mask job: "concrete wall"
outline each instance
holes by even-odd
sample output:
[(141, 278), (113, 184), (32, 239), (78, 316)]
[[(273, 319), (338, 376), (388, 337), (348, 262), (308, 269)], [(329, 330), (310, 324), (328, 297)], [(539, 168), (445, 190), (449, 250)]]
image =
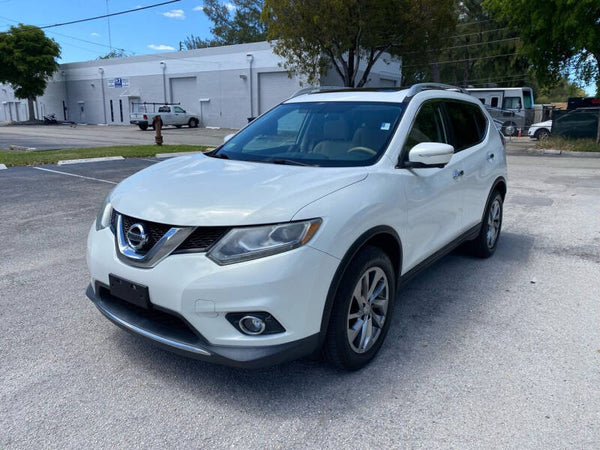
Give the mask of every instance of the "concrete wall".
[[(133, 108), (133, 103), (174, 101), (181, 102), (184, 107), (200, 117), (202, 126), (238, 128), (247, 123), (247, 118), (258, 115), (288, 97), (302, 87), (299, 77), (288, 77), (279, 64), (283, 61), (273, 53), (268, 42), (255, 43), (131, 57), (63, 64), (49, 82), (46, 91), (37, 101), (38, 116), (55, 112), (57, 119), (92, 124), (129, 124), (129, 115)], [(369, 85), (378, 86), (381, 78), (400, 82), (399, 62), (384, 62), (383, 58), (375, 65)], [(323, 80), (322, 84), (341, 85), (341, 80), (334, 74)], [(0, 89), (7, 89), (5, 101), (0, 90), (0, 101), (13, 102), (12, 90), (0, 84)], [(0, 111), (0, 120), (10, 120), (4, 112), (4, 107)], [(26, 119), (26, 104), (21, 113), (19, 120)]]

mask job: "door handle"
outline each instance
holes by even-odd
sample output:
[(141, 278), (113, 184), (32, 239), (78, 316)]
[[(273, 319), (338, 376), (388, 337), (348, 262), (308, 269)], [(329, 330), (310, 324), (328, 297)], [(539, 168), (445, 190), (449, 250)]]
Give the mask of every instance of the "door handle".
[(453, 178), (456, 179), (464, 175), (464, 170), (455, 170), (454, 175), (453, 173)]

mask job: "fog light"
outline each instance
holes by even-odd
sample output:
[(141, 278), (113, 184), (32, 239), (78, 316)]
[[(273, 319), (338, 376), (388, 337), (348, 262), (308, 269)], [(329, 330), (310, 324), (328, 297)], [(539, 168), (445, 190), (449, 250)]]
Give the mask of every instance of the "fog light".
[(258, 317), (248, 315), (241, 318), (239, 322), (239, 326), (242, 332), (246, 334), (253, 335), (258, 335), (264, 332), (266, 327), (265, 321)]

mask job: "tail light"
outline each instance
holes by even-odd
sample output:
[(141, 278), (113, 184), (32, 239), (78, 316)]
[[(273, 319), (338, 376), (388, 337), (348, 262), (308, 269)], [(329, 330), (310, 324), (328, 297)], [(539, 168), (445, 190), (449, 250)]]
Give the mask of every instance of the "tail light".
[(147, 120), (148, 118), (146, 114), (144, 114), (143, 117), (144, 120)]

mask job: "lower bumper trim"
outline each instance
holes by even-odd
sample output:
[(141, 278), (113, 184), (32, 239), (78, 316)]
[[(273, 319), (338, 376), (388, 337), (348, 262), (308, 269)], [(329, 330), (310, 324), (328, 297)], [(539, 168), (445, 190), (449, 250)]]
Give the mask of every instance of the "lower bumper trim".
[(129, 332), (145, 338), (161, 347), (173, 352), (184, 356), (224, 365), (243, 368), (262, 368), (301, 358), (314, 352), (320, 344), (318, 333), (296, 341), (277, 345), (244, 347), (218, 346), (210, 344), (202, 339), (198, 338), (198, 343), (184, 342), (160, 333), (160, 329), (154, 330), (149, 322), (143, 318), (137, 319), (134, 313), (125, 308), (121, 308), (103, 298), (103, 295), (97, 295), (90, 284), (85, 292), (87, 296), (104, 316), (118, 326)]

